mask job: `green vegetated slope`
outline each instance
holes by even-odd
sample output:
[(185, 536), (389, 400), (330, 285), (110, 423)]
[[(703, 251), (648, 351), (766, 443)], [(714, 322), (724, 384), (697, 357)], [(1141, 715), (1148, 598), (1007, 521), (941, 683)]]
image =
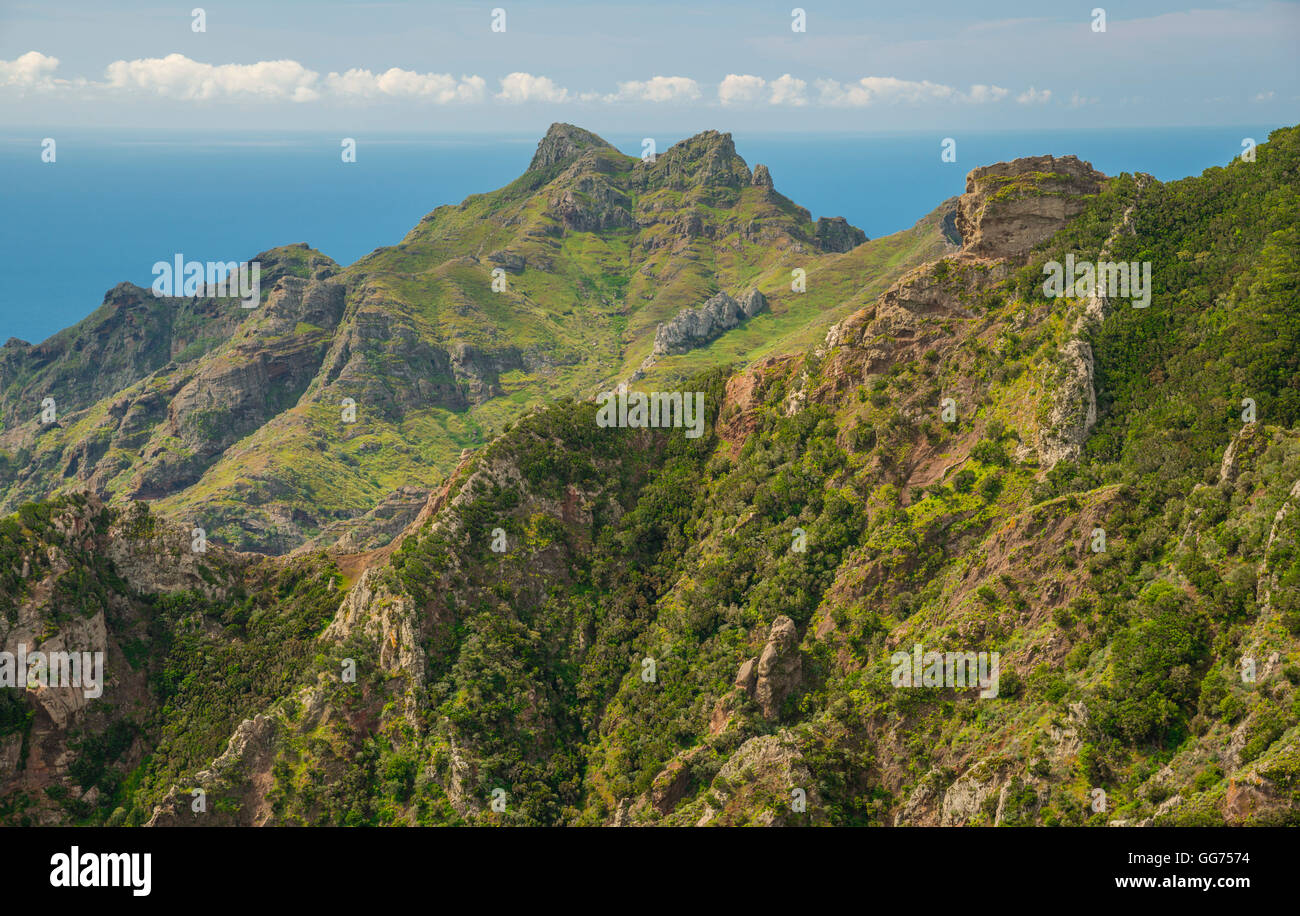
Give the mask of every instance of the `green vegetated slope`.
[[(267, 553), (285, 553), (376, 508), (398, 487), (434, 488), (453, 471), (465, 449), (478, 447), (523, 413), (568, 396), (586, 397), (630, 377), (649, 353), (658, 324), (722, 291), (738, 296), (755, 285), (770, 297), (771, 310), (712, 344), (673, 357), (642, 380), (646, 386), (708, 367), (803, 350), (829, 326), (909, 269), (950, 249), (937, 211), (909, 230), (872, 242), (840, 220), (819, 220), (774, 190), (765, 168), (749, 169), (726, 134), (709, 131), (681, 142), (650, 163), (623, 155), (593, 133), (557, 124), (543, 138), (527, 172), (504, 188), (434, 210), (397, 245), (379, 249), (345, 269), (303, 244), (262, 252), (262, 305), (245, 311), (229, 300), (156, 299), (146, 290), (121, 284), (91, 318), (35, 347), (13, 340), (0, 349), (0, 506), (86, 489), (112, 503), (147, 498), (169, 520), (203, 527), (215, 541)], [(37, 419), (47, 396), (58, 405), (57, 423)], [(791, 270), (808, 274), (807, 293), (791, 293)], [(344, 420), (345, 400), (355, 404), (355, 423)]]
[[(1295, 824), (1300, 816), (1300, 294), (1296, 230), (1300, 129), (1277, 130), (1256, 158), (1168, 185), (1124, 174), (1058, 206), (1059, 185), (1091, 181), (1078, 160), (1020, 161), (1018, 183), (973, 178), (958, 215), (984, 253), (962, 251), (915, 271), (855, 311), (805, 354), (695, 373), (681, 387), (705, 393), (707, 433), (599, 427), (593, 402), (570, 399), (520, 417), (458, 469), (392, 552), (350, 569), (320, 552), (283, 560), (183, 550), (186, 532), (91, 501), (27, 507), (0, 529), (16, 595), (9, 623), (61, 633), (59, 593), (106, 616), (109, 646), (126, 644), (149, 606), (164, 637), (140, 649), (129, 737), (108, 712), (61, 729), (30, 695), (3, 712), (0, 760), (23, 756), (5, 775), (4, 821), (202, 824)], [(1152, 263), (1152, 304), (1044, 297), (1042, 264), (1065, 257)], [(977, 689), (891, 686), (892, 653), (924, 650), (1000, 653), (998, 696), (980, 699)], [(35, 765), (63, 746), (93, 748), (94, 774)], [(143, 570), (132, 546), (152, 536), (181, 546)], [(1043, 212), (1070, 213), (1046, 239), (1031, 230)], [(290, 650), (272, 660), (263, 652), (287, 637)]]

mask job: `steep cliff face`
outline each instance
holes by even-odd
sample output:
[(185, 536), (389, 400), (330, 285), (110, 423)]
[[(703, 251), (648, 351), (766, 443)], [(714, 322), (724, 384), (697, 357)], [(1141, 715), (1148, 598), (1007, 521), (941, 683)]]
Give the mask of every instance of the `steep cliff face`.
[[(1048, 369), (1043, 381), (1049, 393), (1038, 435), (1037, 449), (1040, 461), (1049, 469), (1061, 461), (1077, 461), (1081, 456), (1089, 434), (1096, 422), (1096, 388), (1094, 355), (1088, 336), (1096, 332), (1117, 304), (1109, 302), (1109, 289), (1098, 288), (1087, 293), (1082, 309), (1073, 315), (1073, 332), (1060, 349), (1058, 357)], [(1127, 204), (1098, 253), (1098, 262), (1111, 261), (1117, 241), (1133, 234), (1133, 220), (1143, 192), (1154, 179), (1148, 175), (1135, 175), (1132, 200)]]
[[(908, 360), (925, 360), (940, 368), (968, 365), (963, 349), (974, 346), (985, 347), (1006, 338), (990, 337), (986, 309), (1031, 250), (1066, 227), (1100, 189), (1103, 176), (1075, 158), (1032, 157), (973, 170), (954, 210), (963, 245), (953, 256), (910, 271), (874, 302), (831, 329), (821, 351), (832, 361), (834, 384), (840, 386), (908, 364)], [(1092, 352), (1086, 340), (1070, 339), (1051, 362), (1041, 366), (1042, 387), (1033, 393), (1041, 408), (1029, 411), (1030, 397), (1018, 406), (1025, 426), (1019, 452), (1049, 467), (1066, 457), (1077, 457), (1096, 418)], [(994, 393), (966, 373), (949, 371), (951, 385), (903, 393), (903, 416), (920, 417), (938, 409), (942, 400), (951, 399), (954, 410), (969, 417), (972, 406)], [(929, 483), (942, 478), (960, 462), (943, 462), (936, 450), (924, 448), (915, 453), (913, 466), (898, 469), (903, 479)], [(1010, 331), (1018, 334), (1042, 325), (1050, 313), (1046, 306), (1018, 314)], [(984, 423), (976, 421), (967, 435), (982, 436)]]
[(969, 174), (956, 218), (956, 228), (963, 240), (963, 250), (976, 257), (1019, 258), (1053, 235), (1069, 220), (1082, 211), (1085, 199), (1099, 192), (1106, 176), (1075, 157), (1036, 156), (974, 169)]
[(41, 411), (42, 400), (53, 397), (57, 409), (64, 414), (83, 409), (130, 386), (172, 362), (192, 361), (233, 333), (248, 313), (216, 299), (156, 299), (149, 290), (124, 282), (106, 293), (102, 307), (82, 322), (35, 346), (12, 338), (0, 349), (0, 413), (6, 430), (29, 424)]
[(196, 482), (208, 467), (233, 444), (300, 400), (311, 380), (315, 378), (344, 307), (344, 288), (336, 282), (284, 277), (274, 286), (256, 317), (244, 324), (228, 345), (198, 365), (193, 376), (172, 395), (165, 418), (141, 449), (144, 465), (127, 493), (133, 499), (153, 499), (174, 493)]

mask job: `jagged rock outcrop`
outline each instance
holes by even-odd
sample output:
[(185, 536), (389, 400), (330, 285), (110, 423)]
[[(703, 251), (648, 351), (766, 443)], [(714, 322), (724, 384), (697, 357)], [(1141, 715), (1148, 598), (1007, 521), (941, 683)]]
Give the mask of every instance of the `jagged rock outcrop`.
[(698, 308), (684, 310), (657, 328), (652, 357), (675, 353), (681, 353), (708, 343), (767, 308), (766, 298), (756, 289), (752, 289), (738, 301), (725, 292), (718, 293)]
[[(589, 149), (583, 152), (550, 185), (546, 214), (561, 224), (564, 232), (597, 232), (608, 229), (632, 228), (637, 225), (632, 199), (619, 185), (632, 168), (631, 164), (615, 155), (601, 154), (599, 150)], [(555, 233), (554, 228), (548, 226), (543, 236)]]
[(734, 681), (734, 686), (752, 695), (757, 683), (757, 673), (758, 657), (753, 657), (741, 664)]
[(1234, 483), (1240, 470), (1241, 457), (1249, 454), (1266, 442), (1259, 425), (1255, 423), (1243, 424), (1241, 430), (1233, 437), (1225, 451), (1220, 466), (1218, 478), (1220, 482)]
[(606, 183), (583, 178), (573, 189), (565, 188), (554, 193), (550, 199), (549, 212), (563, 223), (566, 228), (573, 231), (594, 232), (612, 228), (628, 228), (637, 225), (631, 210), (632, 203), (629, 197)]
[(342, 316), (345, 290), (340, 283), (287, 277), (280, 278), (257, 317), (244, 325), (222, 358), (206, 359), (197, 372), (170, 400), (167, 421), (154, 431), (151, 442), (142, 449), (146, 463), (133, 487), (134, 498), (158, 498), (194, 482), (226, 448), (298, 400), (318, 371), (332, 332)]
[(540, 141), (529, 166), (529, 171), (541, 170), (556, 164), (569, 161), (589, 149), (614, 149), (611, 145), (596, 134), (568, 123), (554, 123)]
[[(403, 594), (394, 594), (382, 581), (379, 569), (372, 568), (365, 570), (358, 582), (348, 592), (339, 608), (337, 615), (322, 634), (322, 639), (343, 643), (356, 633), (364, 634), (379, 650), (375, 661), (381, 669), (393, 675), (404, 674), (414, 688), (424, 683), (425, 655), (416, 631), (418, 621), (412, 601)], [(413, 698), (408, 711), (414, 715)]]
[(1086, 204), (1086, 196), (1098, 193), (1106, 176), (1072, 156), (1058, 158), (1043, 156), (1025, 158), (973, 170), (968, 174), (966, 193), (950, 202), (953, 207), (942, 221), (951, 227), (944, 231), (963, 246), (957, 254), (919, 267), (903, 275), (874, 303), (863, 308), (829, 330), (820, 353), (848, 344), (869, 348), (864, 371), (875, 371), (883, 363), (892, 362), (898, 342), (884, 346), (867, 343), (870, 339), (913, 338), (917, 331), (917, 316), (940, 314), (970, 316), (967, 305), (973, 294), (1007, 278), (1013, 262), (1066, 225)]
[(767, 166), (763, 164), (756, 164), (753, 171), (752, 182), (752, 186), (774, 189), (773, 179)]
[[(253, 718), (243, 720), (232, 735), (223, 753), (206, 769), (195, 774), (190, 788), (172, 786), (145, 826), (185, 826), (226, 821), (226, 817), (213, 809), (217, 800), (230, 793), (244, 794), (243, 790), (252, 772), (269, 769), (279, 728), (275, 718), (257, 713)], [(265, 801), (255, 793), (249, 793), (247, 800), (250, 804), (240, 812), (244, 817), (235, 821), (244, 825), (264, 825), (270, 816)], [(189, 789), (201, 789), (205, 793), (202, 810), (194, 811), (194, 798)], [(210, 811), (215, 815), (212, 819), (207, 816)]]
[[(1062, 460), (1079, 460), (1088, 436), (1097, 419), (1093, 351), (1085, 335), (1103, 322), (1110, 310), (1110, 303), (1105, 289), (1099, 287), (1088, 295), (1073, 327), (1072, 336), (1061, 348), (1051, 375), (1046, 382), (1047, 414), (1038, 431), (1038, 456), (1041, 466), (1049, 469)], [(1120, 219), (1112, 228), (1098, 255), (1099, 261), (1107, 261), (1120, 234), (1132, 233), (1132, 218), (1137, 205), (1136, 199), (1124, 211)], [(1138, 174), (1135, 184), (1139, 197), (1153, 180), (1150, 175)]]
[(815, 241), (819, 248), (824, 251), (841, 253), (849, 251), (868, 240), (866, 234), (860, 229), (849, 224), (844, 217), (821, 217), (815, 223)]
[(661, 814), (667, 814), (676, 806), (691, 786), (693, 775), (692, 766), (708, 749), (707, 745), (698, 745), (678, 755), (655, 778), (648, 793), (648, 802)]
[(1067, 343), (1059, 355), (1048, 394), (1049, 402), (1044, 420), (1039, 426), (1038, 451), (1040, 465), (1051, 467), (1063, 460), (1078, 460), (1089, 432), (1098, 420), (1094, 384), (1094, 362), (1091, 347), (1086, 341), (1076, 338)]
[(1020, 258), (1056, 232), (1083, 209), (1086, 197), (1098, 193), (1106, 176), (1075, 156), (1055, 157), (1048, 155), (1022, 158), (972, 170), (967, 177), (965, 194), (961, 197), (955, 225), (963, 241), (963, 252), (979, 257), (1000, 258)]
[(641, 161), (634, 173), (635, 182), (640, 191), (664, 188), (683, 191), (702, 189), (739, 189), (753, 184), (753, 175), (737, 152), (731, 134), (709, 130), (674, 145), (651, 161)]
[(957, 227), (957, 215), (959, 211), (959, 198), (951, 198), (945, 204), (940, 226), (944, 238), (953, 245), (960, 247), (963, 241), (961, 234)]
[(489, 263), (501, 267), (507, 271), (516, 274), (522, 272), (526, 264), (526, 257), (514, 252), (501, 250), (490, 253), (487, 257)]
[(796, 626), (789, 617), (780, 616), (772, 624), (767, 642), (754, 670), (753, 695), (765, 718), (772, 719), (779, 717), (784, 700), (800, 683), (802, 675), (802, 660), (798, 646), (798, 635)]
[(697, 826), (781, 826), (793, 823), (825, 824), (828, 820), (816, 780), (790, 734), (784, 731), (778, 734), (755, 737), (745, 742), (727, 761), (718, 772), (710, 786)]

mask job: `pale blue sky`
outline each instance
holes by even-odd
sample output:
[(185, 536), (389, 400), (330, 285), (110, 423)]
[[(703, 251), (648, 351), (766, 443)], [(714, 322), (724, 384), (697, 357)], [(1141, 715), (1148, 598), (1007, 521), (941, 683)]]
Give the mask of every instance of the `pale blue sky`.
[[(640, 3), (504, 0), (483, 3), (214, 2), (0, 2), (0, 125), (250, 128), (541, 132), (550, 121), (569, 120), (597, 130), (689, 133), (701, 128), (788, 131), (1203, 125), (1300, 122), (1300, 5), (1293, 2), (1050, 2), (862, 2)], [(207, 31), (192, 31), (190, 9), (203, 5)], [(791, 31), (795, 3), (806, 11), (807, 32)], [(1106, 9), (1106, 32), (1092, 30), (1094, 5)], [(494, 6), (506, 11), (506, 32), (491, 31)]]

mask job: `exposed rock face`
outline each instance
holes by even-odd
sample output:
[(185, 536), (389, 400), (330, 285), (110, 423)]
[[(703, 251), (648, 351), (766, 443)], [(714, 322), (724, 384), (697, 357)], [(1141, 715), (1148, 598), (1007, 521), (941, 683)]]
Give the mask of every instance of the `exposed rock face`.
[(449, 348), (450, 366), (458, 382), (467, 389), (471, 403), (482, 403), (493, 397), (505, 394), (498, 377), (503, 373), (528, 368), (530, 364), (516, 347), (508, 347), (489, 352), (461, 343), (455, 343)]
[(509, 272), (516, 273), (522, 272), (526, 264), (526, 258), (516, 253), (502, 250), (492, 252), (486, 258), (491, 264), (502, 267)]
[(655, 779), (649, 791), (649, 803), (661, 814), (668, 814), (685, 795), (692, 782), (692, 764), (708, 750), (707, 745), (698, 745), (676, 756)]
[(952, 205), (944, 213), (941, 224), (941, 230), (945, 238), (951, 243), (960, 247), (962, 243), (962, 237), (957, 227), (957, 215), (959, 211), (959, 198), (951, 198), (946, 204)]
[(405, 674), (415, 686), (423, 684), (425, 654), (415, 633), (416, 617), (412, 602), (404, 595), (394, 595), (390, 589), (380, 582), (379, 570), (372, 568), (365, 570), (358, 582), (346, 595), (337, 615), (324, 632), (323, 638), (343, 642), (358, 632), (365, 634), (380, 649), (376, 663), (389, 674)]
[[(1084, 338), (1085, 332), (1100, 325), (1110, 311), (1111, 305), (1105, 291), (1098, 289), (1088, 296), (1073, 328), (1073, 336), (1064, 344), (1059, 352), (1054, 376), (1046, 381), (1046, 397), (1052, 399), (1046, 422), (1038, 433), (1039, 462), (1048, 469), (1061, 460), (1079, 460), (1088, 435), (1096, 421), (1096, 407), (1093, 354), (1089, 343)], [(1114, 244), (1121, 234), (1131, 232), (1135, 203), (1127, 207), (1103, 244), (1098, 256), (1099, 260), (1109, 260)], [(1136, 184), (1139, 195), (1153, 180), (1150, 176), (1139, 174)]]
[(677, 190), (742, 188), (754, 183), (754, 177), (742, 158), (737, 154), (731, 134), (714, 131), (705, 131), (674, 145), (651, 162), (643, 161), (636, 169), (637, 183), (640, 189), (668, 188)]
[(981, 761), (971, 766), (958, 778), (945, 786), (941, 771), (933, 768), (917, 782), (906, 802), (894, 817), (894, 826), (959, 826), (977, 824), (996, 826), (1033, 823), (1034, 814), (1045, 799), (1045, 791), (1039, 780), (1030, 776), (1008, 776), (992, 766), (989, 761)]
[(652, 356), (685, 352), (709, 342), (767, 308), (767, 300), (757, 289), (752, 289), (738, 301), (725, 292), (718, 293), (698, 308), (684, 310), (657, 328)]
[(780, 715), (781, 707), (785, 699), (801, 680), (802, 662), (798, 646), (798, 636), (796, 627), (792, 620), (785, 616), (780, 616), (773, 622), (767, 643), (758, 661), (754, 691), (754, 697), (760, 707), (765, 718), (774, 719)]
[(607, 182), (590, 175), (584, 175), (575, 180), (572, 187), (556, 191), (549, 200), (549, 213), (560, 220), (569, 231), (594, 232), (612, 228), (630, 228), (637, 224), (631, 211), (632, 202), (629, 197)]
[(219, 583), (214, 584), (205, 579), (202, 570), (217, 555), (227, 562), (238, 555), (214, 545), (208, 545), (208, 552), (202, 553), (192, 550), (191, 530), (166, 527), (161, 527), (148, 537), (128, 537), (116, 529), (103, 551), (120, 575), (137, 591), (148, 594), (191, 591), (215, 598), (225, 597), (226, 591)]
[[(944, 230), (963, 242), (959, 253), (905, 274), (874, 303), (832, 327), (825, 340), (824, 351), (849, 345), (862, 374), (879, 372), (897, 361), (900, 340), (918, 351), (942, 341), (929, 318), (973, 317), (968, 305), (979, 291), (1006, 279), (1019, 259), (1062, 228), (1086, 206), (1086, 198), (1099, 192), (1106, 176), (1074, 157), (1039, 156), (972, 170), (967, 177), (967, 192), (958, 199)], [(1040, 463), (1048, 468), (1062, 459), (1077, 459), (1097, 417), (1092, 349), (1078, 331), (1084, 324), (1104, 317), (1106, 302), (1089, 302), (1071, 338), (1063, 346), (1044, 385), (1046, 400), (1035, 437)], [(843, 349), (833, 358), (846, 360)]]
[[(1290, 513), (1300, 508), (1300, 479), (1293, 484), (1286, 499), (1275, 514), (1270, 530), (1264, 553), (1265, 558), (1269, 557), (1280, 532), (1284, 531), (1284, 523)], [(1272, 569), (1266, 561), (1260, 568), (1257, 578), (1257, 592), (1259, 596), (1262, 615), (1270, 615), (1273, 610), (1273, 591), (1278, 583), (1277, 569)]]
[[(156, 498), (194, 482), (226, 448), (296, 402), (316, 374), (327, 349), (330, 333), (342, 316), (345, 291), (340, 283), (283, 277), (270, 294), (260, 316), (242, 326), (226, 358), (208, 360), (168, 404), (168, 420), (157, 429), (142, 454), (150, 463), (142, 470), (134, 489), (135, 498)], [(185, 448), (174, 448), (177, 439)]]
[(763, 187), (770, 189), (774, 189), (774, 184), (769, 170), (767, 166), (762, 164), (756, 164), (753, 171), (752, 183), (754, 186)]
[(749, 659), (741, 665), (733, 684), (756, 700), (766, 719), (778, 718), (783, 701), (800, 682), (802, 673), (802, 661), (798, 646), (797, 628), (789, 617), (780, 616), (772, 624), (767, 641), (759, 657)]
[(614, 149), (611, 145), (594, 133), (566, 123), (554, 123), (549, 129), (540, 142), (529, 166), (529, 171), (544, 169), (556, 164), (571, 160), (587, 149), (597, 148)]
[(842, 217), (821, 217), (816, 221), (815, 236), (816, 245), (824, 251), (841, 253), (849, 251), (868, 240), (866, 234), (860, 229), (851, 225)]
[[(243, 720), (229, 740), (225, 751), (213, 761), (209, 768), (196, 774), (193, 780), (195, 789), (201, 787), (207, 794), (205, 801), (206, 811), (201, 814), (192, 810), (192, 795), (180, 787), (172, 786), (163, 800), (154, 810), (146, 826), (184, 826), (196, 824), (203, 815), (205, 824), (214, 822), (205, 816), (218, 798), (242, 787), (249, 774), (269, 768), (273, 756), (278, 722), (273, 718), (259, 714), (252, 718)], [(244, 825), (261, 825), (266, 823), (270, 811), (257, 812), (253, 804), (240, 813), (253, 816), (235, 822)]]
[[(748, 739), (726, 762), (713, 780), (704, 810), (696, 826), (728, 825), (780, 826), (806, 818), (816, 825), (828, 821), (815, 782), (800, 752), (787, 732)], [(807, 813), (795, 811), (796, 790), (802, 790)], [(780, 799), (775, 805), (756, 805), (756, 797)]]
[(372, 550), (385, 546), (410, 525), (426, 506), (431, 491), (418, 487), (404, 486), (385, 497), (379, 504), (359, 518), (340, 520), (329, 525), (304, 546), (309, 550), (332, 546), (339, 551), (356, 552)]
[(1243, 455), (1249, 454), (1265, 440), (1261, 434), (1258, 424), (1243, 424), (1241, 429), (1233, 438), (1226, 449), (1220, 465), (1219, 478), (1221, 482), (1233, 483), (1237, 478), (1240, 468), (1240, 460)]
[(733, 457), (738, 456), (745, 442), (759, 426), (760, 420), (756, 407), (762, 380), (770, 374), (781, 372), (795, 357), (769, 357), (754, 364), (745, 371), (732, 376), (727, 383), (717, 428), (718, 433), (722, 439), (730, 443)]
[(1084, 197), (1098, 193), (1106, 176), (1074, 156), (1057, 158), (1049, 155), (1023, 158), (972, 170), (967, 176), (966, 193), (961, 197), (955, 225), (964, 242), (963, 251), (974, 256), (996, 258), (1020, 258), (1060, 229), (1084, 208)]
[(1091, 347), (1086, 341), (1076, 338), (1068, 342), (1061, 351), (1051, 387), (1051, 403), (1045, 423), (1040, 426), (1038, 446), (1040, 463), (1049, 468), (1062, 460), (1078, 460), (1089, 432), (1096, 423), (1097, 415), (1094, 385), (1094, 363)]
[(741, 664), (733, 685), (752, 695), (757, 683), (757, 666), (759, 660), (756, 656)]
[(944, 826), (955, 826), (968, 823), (976, 819), (986, 801), (999, 787), (996, 777), (981, 778), (972, 773), (963, 776), (955, 781), (945, 792), (942, 800), (940, 824)]

